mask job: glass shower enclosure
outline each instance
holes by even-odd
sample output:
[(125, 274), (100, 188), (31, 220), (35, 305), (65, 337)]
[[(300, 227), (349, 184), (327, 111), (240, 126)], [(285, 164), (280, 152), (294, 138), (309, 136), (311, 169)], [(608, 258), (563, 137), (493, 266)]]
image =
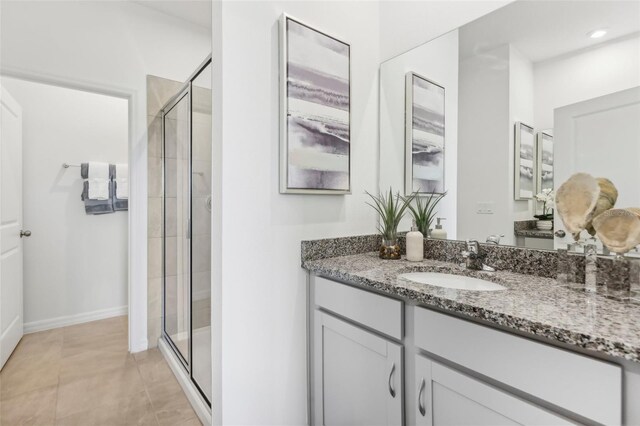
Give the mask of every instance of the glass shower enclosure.
[(163, 242), (163, 337), (170, 346), (194, 384), (209, 405), (211, 400), (211, 198), (212, 123), (211, 108), (211, 59), (209, 58), (186, 83), (183, 89), (166, 104), (162, 111), (163, 135), (163, 219), (164, 225)]

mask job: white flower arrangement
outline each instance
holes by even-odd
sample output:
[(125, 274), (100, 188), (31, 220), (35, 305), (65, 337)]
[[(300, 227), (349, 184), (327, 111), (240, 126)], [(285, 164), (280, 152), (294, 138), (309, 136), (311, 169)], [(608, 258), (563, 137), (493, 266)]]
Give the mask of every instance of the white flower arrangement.
[(534, 198), (539, 202), (543, 203), (543, 211), (542, 215), (533, 216), (541, 220), (549, 220), (553, 218), (553, 211), (555, 199), (555, 191), (552, 189), (546, 188), (548, 189), (543, 189), (541, 193), (536, 194)]

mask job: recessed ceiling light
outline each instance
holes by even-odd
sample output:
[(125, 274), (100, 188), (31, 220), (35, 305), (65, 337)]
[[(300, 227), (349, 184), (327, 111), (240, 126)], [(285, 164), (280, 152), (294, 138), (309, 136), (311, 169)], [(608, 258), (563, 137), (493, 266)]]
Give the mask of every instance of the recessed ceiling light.
[(607, 34), (607, 30), (603, 29), (598, 29), (596, 30), (590, 31), (587, 35), (591, 38), (595, 39), (600, 38)]

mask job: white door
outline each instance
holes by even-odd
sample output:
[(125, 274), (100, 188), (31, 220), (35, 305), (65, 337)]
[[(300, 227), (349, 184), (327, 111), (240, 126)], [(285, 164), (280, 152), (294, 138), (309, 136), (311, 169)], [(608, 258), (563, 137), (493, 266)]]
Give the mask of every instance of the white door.
[[(637, 205), (640, 200), (640, 167), (640, 119), (640, 86), (555, 109), (554, 114), (554, 186), (557, 188), (573, 174), (577, 172), (585, 172), (597, 177), (606, 177), (616, 185), (619, 193), (616, 207), (632, 207)], [(574, 242), (570, 234), (563, 238), (555, 236), (555, 248), (565, 248), (567, 243)], [(557, 230), (563, 230), (563, 225), (559, 215), (555, 215), (553, 227)], [(582, 236), (589, 236), (585, 231)]]
[(471, 377), (432, 361), (425, 357), (416, 354), (416, 366), (415, 381), (417, 400), (415, 404), (416, 425), (423, 426), (464, 425), (487, 426), (510, 425), (553, 425), (574, 424), (564, 418)]
[(2, 368), (20, 340), (23, 334), (23, 263), (22, 240), (22, 112), (20, 107), (4, 88), (0, 88), (0, 233), (0, 370)]
[(320, 311), (315, 311), (315, 363), (314, 382), (317, 387), (315, 394), (315, 414), (314, 425), (367, 425), (401, 425), (403, 421), (402, 346)]

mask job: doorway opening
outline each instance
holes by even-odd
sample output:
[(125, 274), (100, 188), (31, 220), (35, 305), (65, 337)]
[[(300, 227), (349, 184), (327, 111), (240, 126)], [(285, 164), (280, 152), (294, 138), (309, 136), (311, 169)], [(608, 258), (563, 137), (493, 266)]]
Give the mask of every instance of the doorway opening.
[[(11, 284), (15, 287), (10, 297), (2, 297), (2, 309), (17, 309), (15, 317), (25, 334), (49, 330), (120, 316), (123, 326), (117, 329), (128, 347), (129, 263), (129, 220), (128, 207), (130, 115), (130, 102), (128, 98), (54, 84), (2, 76), (3, 97), (11, 99), (21, 112), (20, 135), (3, 134), (3, 153), (2, 174), (3, 182), (10, 182), (14, 192), (2, 193), (2, 203), (16, 206), (11, 212), (22, 236), (14, 247), (20, 254), (19, 271), (12, 267), (1, 268), (3, 289)], [(2, 352), (8, 358), (20, 339), (21, 333), (16, 340), (2, 342)]]

